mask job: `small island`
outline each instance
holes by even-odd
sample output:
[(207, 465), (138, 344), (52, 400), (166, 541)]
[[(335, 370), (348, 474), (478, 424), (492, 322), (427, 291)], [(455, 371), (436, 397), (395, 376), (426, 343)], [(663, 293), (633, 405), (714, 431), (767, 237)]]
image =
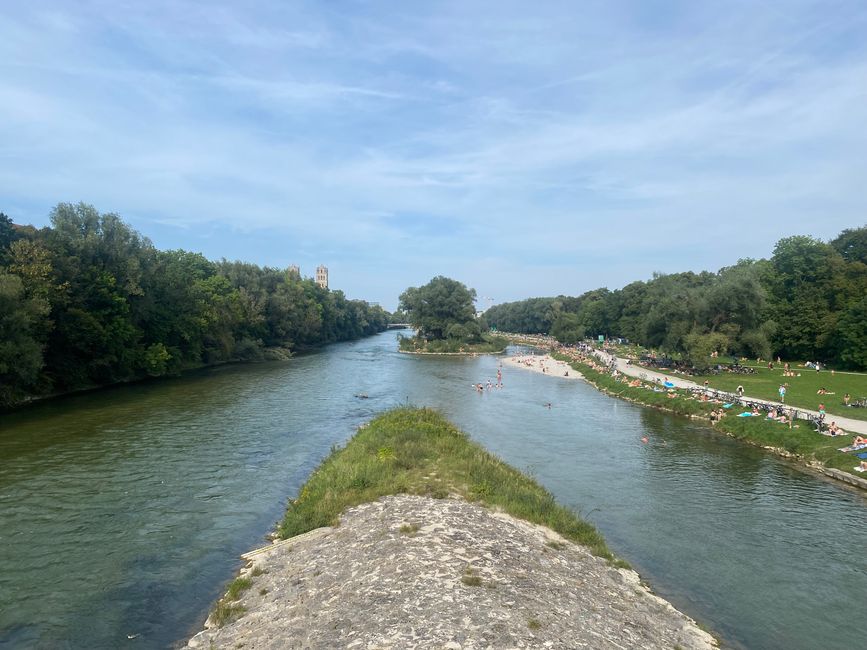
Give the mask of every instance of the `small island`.
[(290, 503), (274, 543), (243, 555), (247, 565), (213, 609), (204, 629), (188, 641), (187, 648), (453, 648), (627, 648), (713, 650), (719, 644), (693, 620), (652, 592), (626, 563), (614, 556), (594, 527), (560, 504), (541, 485), (483, 449), (435, 411), (400, 407), (365, 424), (343, 449), (334, 449)]
[(415, 337), (400, 337), (400, 352), (420, 354), (458, 354), (503, 353), (510, 342), (506, 338), (489, 333), (487, 324), (482, 316), (477, 316), (474, 305), (477, 292), (458, 281), (438, 275), (423, 287), (409, 287), (400, 297), (400, 311), (405, 313), (408, 321), (416, 331)]

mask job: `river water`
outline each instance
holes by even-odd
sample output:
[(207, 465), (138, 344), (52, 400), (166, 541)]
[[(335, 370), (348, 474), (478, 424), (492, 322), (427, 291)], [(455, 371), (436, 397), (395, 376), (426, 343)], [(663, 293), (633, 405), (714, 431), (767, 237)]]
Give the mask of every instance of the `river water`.
[(504, 367), (504, 388), (477, 394), (469, 384), (496, 378), (497, 357), (429, 358), (397, 354), (396, 333), (389, 332), (357, 342), (340, 344), (283, 363), (222, 367), (187, 376), (73, 396), (0, 417), (0, 648), (168, 648), (199, 629), (208, 610), (240, 565), (238, 554), (260, 545), (281, 515), (286, 502), (333, 445), (347, 441), (357, 426), (385, 408), (407, 403), (435, 407), (490, 450), (533, 476), (602, 531), (615, 553), (628, 560), (658, 592), (722, 637), (726, 647), (812, 649), (865, 647), (867, 616), (867, 501), (861, 493), (818, 479), (775, 457), (734, 442), (688, 420), (644, 409), (603, 395), (581, 382)]

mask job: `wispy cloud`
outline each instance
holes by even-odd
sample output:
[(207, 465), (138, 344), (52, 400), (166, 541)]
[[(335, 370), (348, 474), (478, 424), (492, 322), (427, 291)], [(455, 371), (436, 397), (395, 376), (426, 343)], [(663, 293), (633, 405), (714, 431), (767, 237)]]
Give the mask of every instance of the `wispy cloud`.
[(532, 9), (519, 2), (407, 4), (396, 7), (347, 2), (339, 7), (264, 1), (243, 9), (234, 3), (37, 1), (0, 8), (0, 208), (21, 220), (41, 223), (57, 201), (84, 200), (121, 213), (158, 244), (273, 265), (329, 263), (338, 288), (392, 306), (404, 287), (425, 282), (434, 272), (456, 276), (499, 300), (620, 285), (660, 270), (715, 268), (745, 256), (767, 256), (777, 238), (802, 231), (825, 237), (864, 222), (867, 203), (867, 41), (867, 10), (859, 0), (712, 3), (552, 2)]

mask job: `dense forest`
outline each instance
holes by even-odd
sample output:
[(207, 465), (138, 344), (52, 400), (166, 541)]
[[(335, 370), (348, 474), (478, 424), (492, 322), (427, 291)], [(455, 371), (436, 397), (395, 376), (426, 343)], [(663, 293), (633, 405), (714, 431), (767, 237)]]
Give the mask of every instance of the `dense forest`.
[(101, 214), (90, 205), (59, 204), (51, 213), (51, 227), (40, 229), (15, 224), (0, 212), (0, 405), (12, 405), (28, 397), (175, 373), (188, 368), (236, 360), (248, 361), (287, 356), (288, 350), (355, 338), (381, 331), (387, 326), (388, 313), (363, 301), (346, 299), (342, 292), (324, 289), (290, 271), (228, 261), (212, 262), (199, 254), (180, 250), (160, 251), (115, 214)]
[(842, 368), (867, 369), (867, 227), (844, 230), (838, 237), (827, 243), (808, 236), (792, 236), (778, 241), (769, 260), (744, 260), (716, 272), (657, 274), (649, 281), (636, 281), (618, 290), (596, 289), (577, 297), (536, 298), (494, 306), (485, 313), (488, 324), (502, 331), (551, 334), (563, 342), (573, 342), (587, 336), (625, 337), (631, 341), (669, 353), (685, 355), (697, 362), (714, 351), (756, 357), (823, 361)]

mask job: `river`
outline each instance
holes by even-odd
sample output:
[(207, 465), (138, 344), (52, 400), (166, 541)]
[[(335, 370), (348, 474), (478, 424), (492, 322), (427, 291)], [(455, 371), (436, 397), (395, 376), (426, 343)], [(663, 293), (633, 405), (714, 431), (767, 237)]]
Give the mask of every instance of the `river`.
[(700, 425), (604, 396), (585, 383), (504, 367), (504, 388), (478, 394), (469, 385), (496, 377), (497, 357), (421, 357), (398, 354), (394, 331), (356, 342), (339, 344), (285, 362), (221, 367), (177, 378), (126, 386), (54, 400), (0, 418), (0, 648), (168, 648), (200, 629), (208, 609), (240, 565), (238, 554), (260, 545), (306, 477), (333, 445), (347, 441), (357, 426), (385, 408), (407, 403), (435, 407), (494, 453), (532, 475), (601, 530), (614, 552), (631, 562), (656, 591), (723, 638), (726, 648), (863, 648), (867, 605), (867, 505), (864, 494), (813, 476), (776, 457), (729, 440)]

